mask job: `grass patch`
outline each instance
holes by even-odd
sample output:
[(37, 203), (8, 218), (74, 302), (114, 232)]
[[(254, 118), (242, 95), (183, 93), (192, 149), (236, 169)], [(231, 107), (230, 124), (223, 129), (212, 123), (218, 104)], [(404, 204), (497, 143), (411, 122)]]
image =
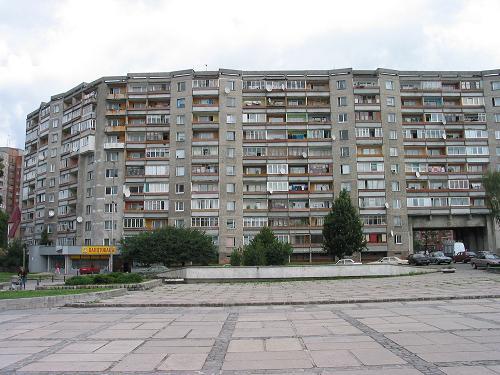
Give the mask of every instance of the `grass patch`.
[[(79, 294), (94, 292), (97, 290), (91, 289), (63, 289), (61, 290), (32, 290), (10, 291), (6, 291), (0, 292), (0, 300), (7, 299), (32, 298), (37, 297), (53, 296)], [(105, 289), (99, 289), (99, 291), (109, 290), (109, 288)]]
[(66, 280), (65, 285), (92, 285), (115, 284), (122, 284), (139, 283), (143, 281), (144, 277), (139, 274), (135, 273), (120, 273), (116, 272), (114, 273), (79, 276), (72, 277)]
[(17, 275), (15, 273), (5, 272), (0, 272), (0, 282), (10, 282), (12, 277)]

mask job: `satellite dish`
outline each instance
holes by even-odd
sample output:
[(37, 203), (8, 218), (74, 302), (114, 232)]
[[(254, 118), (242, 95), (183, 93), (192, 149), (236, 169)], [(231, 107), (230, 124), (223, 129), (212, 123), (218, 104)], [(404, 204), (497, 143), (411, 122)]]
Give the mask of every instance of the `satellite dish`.
[(387, 210), (389, 207), (389, 203), (386, 202), (384, 205)]
[(78, 216), (76, 219), (76, 220), (78, 223), (82, 223), (83, 219), (81, 216)]
[(281, 87), (282, 90), (285, 90), (286, 88), (285, 84), (282, 84)]
[(301, 154), (302, 158), (307, 158), (307, 154), (308, 153), (304, 152)]
[(48, 211), (48, 216), (51, 217), (53, 217), (55, 215), (55, 211), (51, 209)]
[(230, 92), (230, 88), (226, 87), (224, 90), (225, 94), (229, 94)]
[(124, 196), (128, 198), (128, 196), (129, 198), (131, 194), (130, 190), (126, 190), (124, 193)]
[(272, 91), (272, 87), (270, 86), (266, 86), (266, 90), (267, 92), (271, 92)]
[(420, 172), (416, 171), (418, 172), (415, 172), (415, 175), (418, 179), (420, 176)]
[(280, 174), (285, 174), (286, 172), (287, 171), (283, 168), (280, 169)]
[(336, 140), (336, 136), (334, 135), (333, 134), (331, 138), (333, 139), (331, 140)]
[(271, 194), (273, 194), (273, 190), (271, 189), (270, 189), (267, 191)]
[(39, 160), (44, 160), (45, 156), (43, 154), (39, 154), (38, 157)]
[(392, 238), (394, 235), (394, 233), (391, 229), (390, 234)]
[(447, 138), (446, 133), (443, 133), (442, 136), (443, 139), (446, 139)]

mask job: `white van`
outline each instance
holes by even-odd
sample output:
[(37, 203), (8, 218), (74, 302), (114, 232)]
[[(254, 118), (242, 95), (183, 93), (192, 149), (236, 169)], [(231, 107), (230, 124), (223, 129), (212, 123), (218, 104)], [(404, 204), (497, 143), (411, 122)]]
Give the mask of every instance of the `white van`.
[(463, 242), (457, 242), (451, 241), (444, 244), (444, 251), (443, 251), (446, 256), (454, 258), (453, 257), (457, 254), (462, 252), (466, 252), (465, 247)]

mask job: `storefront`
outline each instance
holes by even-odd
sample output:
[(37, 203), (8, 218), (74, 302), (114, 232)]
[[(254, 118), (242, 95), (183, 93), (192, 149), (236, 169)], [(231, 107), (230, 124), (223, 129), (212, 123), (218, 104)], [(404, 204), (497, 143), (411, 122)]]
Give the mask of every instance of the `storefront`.
[(82, 268), (91, 268), (95, 272), (108, 272), (112, 270), (120, 269), (122, 263), (119, 254), (118, 249), (114, 246), (31, 246), (29, 249), (29, 268), (30, 272), (57, 272), (58, 269), (61, 274), (78, 274)]

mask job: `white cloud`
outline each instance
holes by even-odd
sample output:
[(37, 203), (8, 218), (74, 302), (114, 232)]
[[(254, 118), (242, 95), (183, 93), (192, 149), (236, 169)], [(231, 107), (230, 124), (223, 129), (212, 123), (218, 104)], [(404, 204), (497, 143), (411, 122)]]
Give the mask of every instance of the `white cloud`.
[[(500, 4), (495, 0), (465, 1), (438, 1), (424, 0), (408, 2), (395, 0), (379, 1), (358, 0), (353, 2), (327, 1), (273, 1), (255, 0), (248, 2), (225, 0), (214, 2), (203, 1), (119, 0), (0, 1), (0, 133), (12, 135), (18, 146), (23, 146), (25, 116), (52, 95), (67, 90), (83, 81), (88, 82), (105, 75), (121, 75), (128, 72), (163, 71), (194, 68), (203, 70), (206, 63), (210, 69), (226, 68), (243, 69), (326, 69), (336, 67), (414, 69), (488, 69), (500, 65), (500, 50), (495, 47), (495, 16), (500, 13)], [(0, 145), (7, 139), (1, 136)]]

